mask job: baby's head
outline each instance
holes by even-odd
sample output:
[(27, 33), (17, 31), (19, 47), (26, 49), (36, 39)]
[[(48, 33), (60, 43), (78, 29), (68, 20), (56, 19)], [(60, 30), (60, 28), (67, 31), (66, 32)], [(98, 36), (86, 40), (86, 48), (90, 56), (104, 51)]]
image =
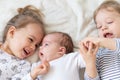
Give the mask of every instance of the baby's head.
[(46, 60), (50, 61), (60, 57), (64, 55), (64, 54), (68, 54), (72, 52), (73, 52), (73, 43), (71, 38), (68, 34), (61, 32), (53, 32), (48, 34), (44, 37), (44, 38), (42, 42), (42, 45), (40, 46), (39, 55), (41, 59), (45, 58)]
[(117, 1), (109, 0), (111, 1), (106, 1), (101, 4), (96, 10), (94, 13), (94, 20), (97, 27), (99, 33), (99, 37), (110, 38), (116, 38), (114, 37), (119, 38), (120, 38), (120, 5)]
[(25, 58), (33, 54), (41, 42), (41, 41), (45, 34), (43, 24), (44, 26), (42, 19), (40, 11), (36, 8), (33, 6), (29, 5), (23, 8), (19, 8), (18, 10), (19, 14), (13, 17), (7, 24), (4, 32), (3, 39), (3, 46), (0, 48), (3, 49), (8, 53), (17, 57), (21, 59)]

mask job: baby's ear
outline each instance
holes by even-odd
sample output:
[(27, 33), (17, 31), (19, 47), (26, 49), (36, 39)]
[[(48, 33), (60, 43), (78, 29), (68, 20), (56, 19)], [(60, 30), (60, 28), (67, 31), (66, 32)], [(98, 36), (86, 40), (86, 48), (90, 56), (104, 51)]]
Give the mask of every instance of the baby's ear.
[(65, 54), (66, 52), (66, 48), (64, 47), (60, 47), (59, 50), (59, 52), (61, 56)]

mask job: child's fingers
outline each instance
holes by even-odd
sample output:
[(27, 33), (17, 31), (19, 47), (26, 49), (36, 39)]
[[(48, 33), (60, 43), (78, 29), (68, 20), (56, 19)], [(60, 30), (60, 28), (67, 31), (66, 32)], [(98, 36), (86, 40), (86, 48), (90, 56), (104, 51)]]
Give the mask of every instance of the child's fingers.
[(47, 73), (49, 71), (50, 67), (49, 63), (48, 62), (44, 62), (43, 65), (44, 68), (42, 69), (45, 70)]
[(89, 42), (89, 46), (88, 53), (92, 54), (90, 53), (95, 54), (96, 54), (98, 49), (98, 45), (91, 42)]
[(83, 44), (84, 43), (80, 42), (79, 47), (81, 52), (84, 53), (84, 51), (83, 48), (84, 50)]
[(38, 67), (41, 67), (39, 68), (45, 70), (50, 68), (50, 66), (49, 62), (46, 61), (45, 63), (45, 61), (41, 63)]
[(49, 69), (50, 67), (50, 65), (48, 61), (47, 60), (43, 60), (42, 63), (43, 64), (45, 68)]
[(99, 48), (99, 44), (95, 46), (95, 49), (94, 54), (97, 54), (98, 48)]
[(80, 52), (83, 56), (84, 55), (87, 53), (87, 49), (83, 42), (80, 42)]
[(50, 65), (48, 61), (46, 60), (45, 59), (44, 63), (47, 67), (48, 69), (50, 66)]
[(89, 42), (88, 53), (92, 53), (94, 49), (93, 47), (93, 43)]

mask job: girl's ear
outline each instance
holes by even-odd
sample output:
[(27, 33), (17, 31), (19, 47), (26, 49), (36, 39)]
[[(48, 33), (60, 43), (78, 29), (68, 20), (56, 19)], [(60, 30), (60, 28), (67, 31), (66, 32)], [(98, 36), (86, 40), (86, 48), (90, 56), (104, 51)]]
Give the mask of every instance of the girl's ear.
[(59, 49), (59, 53), (62, 57), (66, 52), (66, 48), (64, 47), (60, 47)]
[(15, 26), (11, 26), (8, 30), (7, 34), (9, 38), (10, 37), (14, 37), (13, 36), (16, 30)]

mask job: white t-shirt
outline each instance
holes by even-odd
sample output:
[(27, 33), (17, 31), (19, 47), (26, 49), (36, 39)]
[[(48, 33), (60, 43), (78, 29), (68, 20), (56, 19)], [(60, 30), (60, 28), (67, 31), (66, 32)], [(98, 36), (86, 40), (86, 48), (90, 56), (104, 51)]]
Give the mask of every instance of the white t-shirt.
[[(85, 66), (85, 62), (84, 62), (82, 57), (81, 57), (80, 53), (76, 52), (72, 52), (74, 53), (66, 54), (63, 56), (50, 62), (50, 68), (49, 72), (45, 75), (43, 75), (37, 76), (39, 77), (35, 80), (80, 80), (80, 76), (81, 74), (80, 69), (84, 68)], [(32, 67), (34, 67), (40, 64), (40, 62), (36, 63), (34, 63)]]

